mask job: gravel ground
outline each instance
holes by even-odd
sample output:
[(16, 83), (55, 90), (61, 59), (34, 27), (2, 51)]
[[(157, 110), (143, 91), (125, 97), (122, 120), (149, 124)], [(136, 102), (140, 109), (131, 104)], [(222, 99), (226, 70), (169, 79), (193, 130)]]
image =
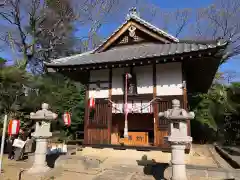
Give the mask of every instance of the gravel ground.
[[(111, 179), (120, 180), (162, 180), (164, 177), (169, 178), (171, 174), (171, 168), (167, 167), (168, 163), (169, 155), (161, 152), (150, 152), (148, 157), (155, 157), (158, 161), (149, 166), (138, 166), (136, 160), (137, 159), (147, 152), (122, 151), (106, 150), (87, 149), (87, 151), (70, 156), (62, 156), (58, 161), (58, 166), (56, 167), (44, 176), (36, 175), (38, 176), (31, 176), (25, 173), (22, 173), (21, 180), (60, 180), (76, 179), (93, 180), (113, 180)], [(230, 177), (230, 174), (226, 171), (219, 167), (219, 163), (216, 162), (216, 158), (213, 157), (213, 153), (209, 150), (208, 146), (193, 146), (193, 150), (186, 159), (187, 164), (187, 175), (190, 180), (222, 180)], [(22, 169), (26, 169), (30, 167), (31, 163), (27, 161), (21, 161), (17, 162), (8, 160), (6, 156), (4, 156), (3, 166), (4, 172), (0, 176), (1, 180), (19, 180), (19, 173)], [(87, 159), (83, 156), (88, 154)], [(89, 156), (90, 153), (93, 156)]]

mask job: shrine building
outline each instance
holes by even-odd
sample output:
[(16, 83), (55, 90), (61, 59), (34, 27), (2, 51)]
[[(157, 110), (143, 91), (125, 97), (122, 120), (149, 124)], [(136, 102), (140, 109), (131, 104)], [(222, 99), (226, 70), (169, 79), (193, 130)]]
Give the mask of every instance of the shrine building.
[[(181, 101), (182, 108), (188, 109), (188, 99), (189, 95), (197, 92), (207, 92), (212, 83), (214, 77), (225, 51), (227, 43), (221, 40), (217, 41), (182, 41), (139, 17), (139, 15), (133, 9), (127, 16), (126, 21), (115, 31), (99, 46), (94, 50), (80, 54), (75, 55), (54, 60), (46, 65), (48, 72), (59, 72), (68, 77), (85, 85), (86, 91), (84, 126), (84, 145), (89, 146), (118, 147), (135, 148), (139, 147), (144, 148), (167, 148), (164, 137), (168, 135), (168, 121), (158, 118), (158, 113), (166, 110), (171, 107), (171, 101), (176, 98)], [(89, 98), (95, 98), (94, 114), (89, 106)], [(188, 132), (190, 135), (190, 125), (188, 122)]]

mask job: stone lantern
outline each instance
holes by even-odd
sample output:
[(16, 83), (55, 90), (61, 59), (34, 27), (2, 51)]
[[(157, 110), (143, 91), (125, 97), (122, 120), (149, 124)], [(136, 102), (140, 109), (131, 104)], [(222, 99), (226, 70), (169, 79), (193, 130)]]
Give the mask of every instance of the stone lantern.
[(52, 132), (51, 134), (50, 129), (51, 121), (56, 119), (58, 115), (48, 110), (49, 106), (48, 104), (44, 103), (42, 105), (42, 109), (37, 111), (36, 113), (30, 113), (30, 119), (31, 119), (37, 122), (36, 123), (35, 132), (32, 133), (32, 136), (35, 137), (36, 141), (36, 148), (35, 153), (33, 166), (28, 170), (28, 173), (41, 173), (45, 172), (49, 170), (49, 167), (47, 166), (46, 159), (47, 151), (48, 139), (52, 136)]
[(194, 119), (195, 115), (194, 116), (194, 112), (186, 112), (186, 110), (180, 108), (180, 101), (176, 99), (175, 98), (172, 102), (172, 109), (168, 109), (167, 111), (159, 113), (159, 117), (167, 118), (165, 119), (169, 120), (169, 132), (168, 136), (165, 137), (165, 140), (171, 145), (171, 149), (172, 155), (171, 154), (172, 174), (172, 180), (187, 180), (186, 170), (185, 163), (185, 153), (186, 145), (192, 142), (192, 137), (188, 136), (187, 120)]

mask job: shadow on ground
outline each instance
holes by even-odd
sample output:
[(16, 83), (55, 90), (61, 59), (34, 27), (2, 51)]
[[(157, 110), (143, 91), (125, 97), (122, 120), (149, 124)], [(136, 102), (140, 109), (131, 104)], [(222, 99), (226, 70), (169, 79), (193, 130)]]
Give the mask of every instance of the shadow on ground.
[(58, 159), (61, 154), (59, 153), (53, 153), (55, 154), (50, 154), (46, 155), (46, 160), (47, 164), (50, 168), (54, 168), (56, 160)]
[(149, 175), (153, 176), (155, 180), (161, 180), (165, 179), (164, 174), (165, 170), (169, 167), (169, 164), (167, 163), (157, 163), (154, 159), (150, 160), (148, 160), (146, 155), (145, 155), (143, 156), (142, 156), (141, 160), (137, 160), (137, 164), (140, 166), (144, 166), (143, 171), (143, 172), (145, 175)]

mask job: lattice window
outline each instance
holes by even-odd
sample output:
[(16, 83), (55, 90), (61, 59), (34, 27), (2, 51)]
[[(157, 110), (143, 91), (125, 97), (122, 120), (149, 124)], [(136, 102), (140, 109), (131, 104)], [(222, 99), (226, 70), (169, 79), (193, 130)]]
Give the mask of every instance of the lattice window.
[(129, 37), (128, 36), (124, 36), (122, 40), (121, 39), (120, 44), (124, 44), (128, 43), (129, 38), (128, 40)]
[(142, 38), (136, 35), (133, 37), (133, 38), (135, 42), (138, 42), (144, 40)]

